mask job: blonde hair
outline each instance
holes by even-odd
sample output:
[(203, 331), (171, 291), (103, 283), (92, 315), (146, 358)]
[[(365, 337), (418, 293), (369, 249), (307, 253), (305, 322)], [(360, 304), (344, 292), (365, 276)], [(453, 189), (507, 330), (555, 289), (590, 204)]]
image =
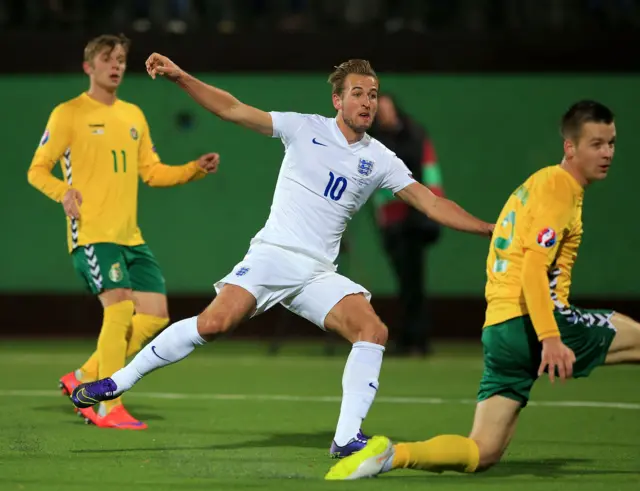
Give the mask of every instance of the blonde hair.
[(349, 74), (354, 74), (371, 76), (378, 80), (378, 78), (369, 61), (360, 59), (353, 59), (342, 63), (339, 66), (335, 67), (335, 71), (329, 76), (328, 81), (332, 86), (332, 93), (341, 96), (344, 88), (344, 84), (345, 80)]
[(84, 50), (84, 62), (92, 62), (96, 55), (101, 52), (105, 48), (109, 48), (109, 53), (119, 45), (123, 47), (125, 54), (128, 53), (131, 42), (124, 34), (117, 35), (101, 35), (89, 41)]

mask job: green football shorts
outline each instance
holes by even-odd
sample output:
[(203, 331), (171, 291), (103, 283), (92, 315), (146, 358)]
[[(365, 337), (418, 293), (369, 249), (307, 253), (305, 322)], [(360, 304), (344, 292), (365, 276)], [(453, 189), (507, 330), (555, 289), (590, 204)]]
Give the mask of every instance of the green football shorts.
[(124, 288), (142, 292), (153, 292), (166, 294), (165, 282), (158, 263), (147, 244), (132, 246), (124, 246), (112, 243), (97, 243), (78, 247), (72, 252), (72, 260), (75, 269), (84, 281), (91, 292), (96, 295), (108, 290), (119, 288)]
[[(529, 316), (526, 315), (484, 328), (482, 336), (484, 359), (484, 370), (478, 393), (478, 403), (495, 395), (500, 395), (520, 402), (523, 408), (527, 404), (541, 361), (542, 346), (538, 339)], [(576, 358), (573, 369), (573, 378), (586, 377), (596, 367), (603, 364), (616, 331), (610, 321), (614, 311), (581, 309), (571, 306), (554, 312), (563, 343), (574, 351)]]

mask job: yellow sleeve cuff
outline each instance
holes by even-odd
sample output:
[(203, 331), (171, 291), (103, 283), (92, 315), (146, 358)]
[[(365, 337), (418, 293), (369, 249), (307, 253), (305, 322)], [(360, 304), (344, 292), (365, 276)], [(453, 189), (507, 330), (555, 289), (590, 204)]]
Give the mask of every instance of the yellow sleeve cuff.
[(193, 161), (187, 164), (194, 168), (193, 175), (193, 180), (197, 180), (202, 178), (206, 176), (207, 172), (202, 168), (198, 165), (198, 161)]

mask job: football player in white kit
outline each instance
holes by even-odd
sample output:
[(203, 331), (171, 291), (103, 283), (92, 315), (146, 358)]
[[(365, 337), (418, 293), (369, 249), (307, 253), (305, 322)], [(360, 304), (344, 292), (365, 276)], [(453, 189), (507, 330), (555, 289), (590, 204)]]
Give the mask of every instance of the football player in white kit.
[(321, 328), (337, 332), (353, 345), (342, 378), (343, 397), (335, 435), (329, 453), (334, 457), (345, 457), (364, 447), (368, 438), (361, 431), (361, 425), (379, 389), (378, 380), (388, 331), (369, 303), (371, 295), (366, 289), (338, 273), (334, 264), (343, 232), (352, 216), (378, 188), (390, 189), (400, 198), (445, 226), (490, 237), (494, 226), (470, 215), (452, 201), (437, 197), (415, 179), (401, 160), (379, 142), (366, 134), (376, 114), (379, 84), (377, 76), (366, 60), (350, 60), (340, 65), (330, 77), (333, 104), (337, 114), (335, 118), (289, 112), (265, 112), (242, 103), (229, 93), (204, 83), (182, 70), (167, 57), (154, 53), (145, 62), (151, 78), (161, 75), (174, 82), (202, 106), (222, 119), (283, 141), (285, 152), (267, 222), (251, 241), (248, 252), (229, 274), (215, 284), (217, 296), (200, 315), (176, 322), (155, 338), (124, 368), (109, 378), (78, 386), (71, 396), (75, 406), (85, 407), (114, 398), (128, 390), (147, 373), (185, 358), (197, 347), (232, 329), (244, 320), (264, 312), (278, 303)]

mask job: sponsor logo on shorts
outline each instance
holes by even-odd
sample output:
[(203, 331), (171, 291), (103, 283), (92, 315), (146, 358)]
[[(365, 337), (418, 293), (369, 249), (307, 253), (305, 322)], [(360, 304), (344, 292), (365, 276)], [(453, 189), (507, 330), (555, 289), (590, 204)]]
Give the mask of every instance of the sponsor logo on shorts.
[(537, 238), (537, 243), (541, 246), (545, 248), (550, 248), (554, 246), (557, 239), (556, 232), (551, 228), (548, 227), (543, 229), (538, 233)]
[(109, 277), (111, 281), (116, 282), (120, 282), (123, 278), (123, 273), (119, 263), (114, 263), (111, 267), (109, 271)]

